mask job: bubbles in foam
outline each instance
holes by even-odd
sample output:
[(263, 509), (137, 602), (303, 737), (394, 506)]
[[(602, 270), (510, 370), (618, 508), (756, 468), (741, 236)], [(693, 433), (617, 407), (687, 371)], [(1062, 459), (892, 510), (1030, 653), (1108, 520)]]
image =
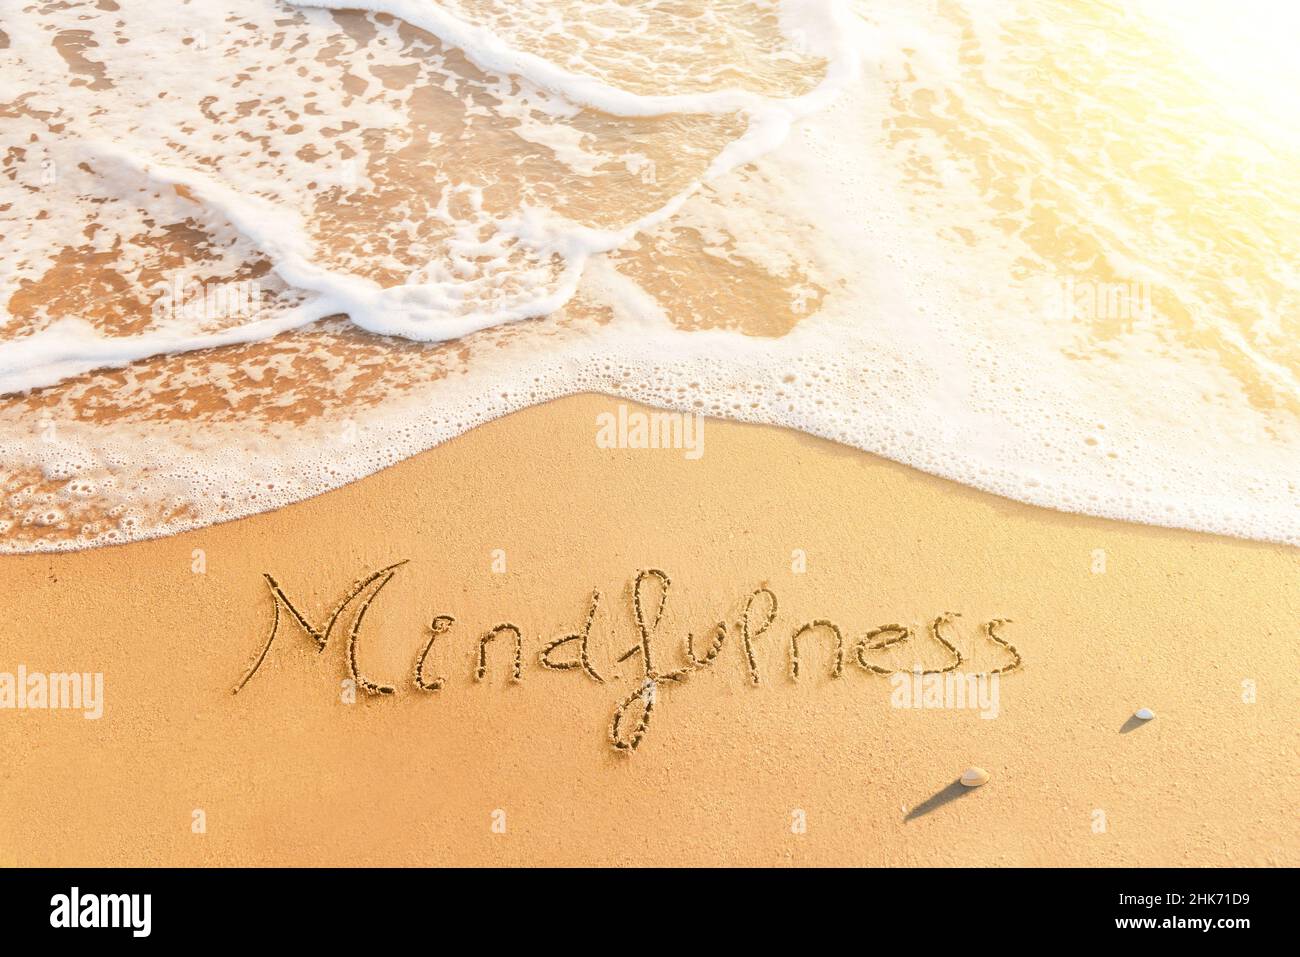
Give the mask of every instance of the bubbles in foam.
[[(938, 18), (860, 4), (865, 21), (840, 23), (838, 44), (872, 56), (861, 83), (849, 84), (819, 30), (829, 4), (720, 4), (699, 50), (667, 4), (620, 5), (641, 30), (588, 15), (600, 4), (375, 3), (403, 20), (248, 2), (203, 21), (207, 46), (234, 52), (185, 66), (214, 102), (175, 89), (177, 124), (160, 140), (122, 120), (154, 109), (133, 65), (142, 36), (164, 51), (176, 32), (82, 6), (75, 13), (109, 37), (125, 19), (128, 53), (102, 42), (107, 89), (72, 91), (86, 103), (120, 95), (132, 109), (96, 120), (126, 151), (101, 148), (74, 195), (104, 194), (93, 250), (72, 246), (73, 261), (118, 250), (113, 276), (202, 263), (202, 279), (280, 278), (256, 316), (208, 316), (201, 333), (234, 332), (225, 347), (197, 354), (188, 340), (141, 361), (135, 340), (169, 331), (138, 315), (86, 299), (96, 332), (88, 347), (41, 358), (58, 378), (103, 360), (104, 339), (130, 365), (79, 376), (0, 405), (5, 550), (57, 549), (137, 539), (270, 509), (357, 479), (502, 414), (560, 395), (592, 390), (682, 410), (787, 426), (857, 446), (991, 492), (1060, 509), (1300, 543), (1293, 320), (1285, 164), (1269, 165), (1256, 196), (1207, 171), (1153, 179), (1144, 171), (1199, 135), (1234, 142), (1207, 106), (1179, 128), (1176, 111), (1135, 114), (1124, 85), (1162, 101), (1191, 96), (1176, 63), (1140, 64), (1153, 48), (1142, 36), (1115, 43), (1106, 70), (1050, 38), (1108, 31), (1106, 9), (1086, 3), (1033, 15), (979, 2), (950, 4)], [(1069, 275), (1082, 283), (1151, 283), (1152, 315), (1045, 316), (1033, 281)], [(58, 321), (49, 293), (64, 276), (20, 257), (9, 288), (33, 282), (44, 311), (1, 331), (15, 342)], [(54, 78), (35, 97), (71, 125), (61, 65), (41, 58), (48, 39), (28, 36), (15, 49)], [(263, 65), (277, 80), (308, 71), (288, 98), (250, 76), (231, 92), (232, 63)], [(800, 111), (799, 134), (755, 165), (742, 164), (770, 147)], [(1017, 80), (1025, 65), (1055, 71), (1044, 88)], [(502, 326), (527, 301), (547, 318)], [(128, 225), (135, 244), (112, 242), (112, 218)], [(1195, 209), (1214, 209), (1219, 233), (1205, 231)], [(830, 81), (850, 91), (835, 103), (817, 93)], [(1095, 162), (1084, 172), (1072, 159), (1081, 143)], [(1208, 256), (1221, 283), (1189, 266)], [(761, 7), (753, 28), (727, 20)], [(33, 427), (44, 415), (56, 426), (52, 440)], [(1106, 124), (1086, 111), (1106, 101)], [(351, 178), (338, 159), (359, 158)]]

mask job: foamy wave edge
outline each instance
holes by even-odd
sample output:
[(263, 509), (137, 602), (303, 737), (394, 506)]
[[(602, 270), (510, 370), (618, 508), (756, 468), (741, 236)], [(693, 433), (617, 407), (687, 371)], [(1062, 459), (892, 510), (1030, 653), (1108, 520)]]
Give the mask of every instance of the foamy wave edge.
[(259, 341), (310, 324), (326, 316), (342, 315), (367, 332), (429, 342), (457, 339), (482, 329), (554, 313), (574, 297), (590, 257), (612, 251), (670, 218), (703, 185), (780, 147), (795, 122), (827, 108), (859, 73), (859, 52), (847, 42), (850, 13), (846, 0), (786, 0), (782, 10), (797, 17), (806, 42), (827, 58), (827, 74), (815, 89), (799, 97), (779, 99), (735, 88), (692, 94), (644, 95), (613, 87), (593, 77), (571, 72), (534, 54), (517, 50), (486, 28), (463, 22), (435, 3), (410, 0), (296, 0), (295, 6), (389, 14), (437, 36), (443, 44), (459, 49), (475, 66), (491, 74), (517, 75), (575, 104), (626, 118), (682, 113), (747, 116), (747, 130), (718, 154), (703, 174), (657, 209), (619, 230), (600, 230), (565, 222), (562, 227), (524, 211), (510, 225), (534, 249), (560, 253), (567, 265), (555, 291), (510, 309), (428, 320), (428, 311), (413, 316), (411, 302), (423, 287), (413, 284), (384, 288), (372, 281), (323, 268), (314, 261), (306, 228), (256, 197), (244, 195), (215, 177), (193, 170), (156, 162), (104, 139), (82, 144), (90, 156), (161, 185), (185, 188), (197, 201), (223, 217), (271, 263), (273, 271), (290, 286), (313, 294), (306, 302), (279, 315), (211, 333), (192, 334), (165, 329), (130, 337), (104, 337), (85, 321), (69, 317), (0, 347), (0, 395), (40, 389), (98, 369), (119, 368), (149, 357)]

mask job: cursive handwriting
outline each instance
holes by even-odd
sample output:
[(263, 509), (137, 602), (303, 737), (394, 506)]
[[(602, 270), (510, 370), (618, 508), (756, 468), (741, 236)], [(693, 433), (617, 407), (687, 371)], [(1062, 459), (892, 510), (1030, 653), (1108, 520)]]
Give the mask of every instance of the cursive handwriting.
[[(636, 658), (640, 669), (631, 693), (616, 706), (609, 729), (609, 742), (617, 752), (632, 753), (647, 735), (662, 689), (714, 667), (729, 634), (726, 621), (717, 621), (703, 655), (698, 654), (694, 633), (685, 635), (685, 665), (664, 671), (657, 665), (655, 642), (673, 584), (669, 576), (658, 568), (639, 571), (633, 583), (631, 605), (638, 641), (617, 659), (619, 664)], [(273, 576), (264, 574), (274, 605), (271, 631), (253, 663), (232, 691), (238, 695), (262, 666), (280, 630), (283, 610), (323, 652), (348, 605), (358, 602), (347, 636), (347, 665), (355, 686), (372, 696), (394, 696), (397, 688), (368, 678), (359, 664), (362, 629), (367, 611), (406, 560), (379, 569), (356, 580), (319, 629), (293, 603)], [(601, 602), (601, 592), (593, 587), (583, 627), (543, 645), (538, 660), (542, 668), (554, 671), (577, 670), (598, 685), (607, 683), (593, 665), (590, 654), (591, 628)], [(760, 683), (758, 650), (776, 622), (779, 608), (777, 595), (764, 584), (749, 594), (736, 626), (752, 686)], [(820, 617), (793, 628), (788, 643), (791, 680), (801, 679), (800, 644), (822, 635), (833, 645), (832, 680), (844, 677), (845, 637), (837, 623)], [(854, 645), (852, 658), (870, 675), (890, 676), (900, 671), (868, 660), (868, 656), (913, 640), (913, 629), (897, 623), (870, 629)], [(498, 638), (510, 639), (513, 646), (512, 682), (523, 681), (523, 630), (505, 621), (480, 635), (474, 680), (483, 681), (488, 674), (489, 646)], [(452, 630), (456, 618), (440, 614), (432, 619), (429, 637), (414, 665), (413, 684), (417, 692), (438, 693), (445, 687), (445, 677), (427, 677), (426, 666), (436, 641)], [(929, 623), (929, 636), (947, 652), (948, 663), (941, 668), (913, 670), (912, 675), (941, 675), (956, 671), (967, 661), (958, 647), (943, 633), (956, 615), (946, 612)], [(983, 624), (985, 638), (1008, 654), (1010, 661), (979, 676), (1007, 674), (1023, 666), (1022, 656), (998, 631), (1010, 619), (993, 619)]]

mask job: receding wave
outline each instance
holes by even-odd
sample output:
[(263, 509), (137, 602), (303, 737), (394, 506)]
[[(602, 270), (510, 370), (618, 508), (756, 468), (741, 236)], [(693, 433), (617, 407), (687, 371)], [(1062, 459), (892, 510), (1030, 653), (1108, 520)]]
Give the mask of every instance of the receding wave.
[[(642, 3), (469, 0), (232, 1), (167, 9), (149, 0), (86, 0), (0, 6), (0, 234), (0, 551), (38, 551), (134, 540), (250, 514), (337, 487), (514, 409), (583, 390), (820, 434), (1015, 499), (1086, 513), (1300, 544), (1300, 349), (1297, 328), (1300, 141), (1263, 84), (1240, 89), (1161, 3), (1135, 13), (1092, 2), (1054, 8), (997, 0), (900, 5), (832, 0), (652, 0)], [(1285, 97), (1289, 61), (1267, 61)]]

